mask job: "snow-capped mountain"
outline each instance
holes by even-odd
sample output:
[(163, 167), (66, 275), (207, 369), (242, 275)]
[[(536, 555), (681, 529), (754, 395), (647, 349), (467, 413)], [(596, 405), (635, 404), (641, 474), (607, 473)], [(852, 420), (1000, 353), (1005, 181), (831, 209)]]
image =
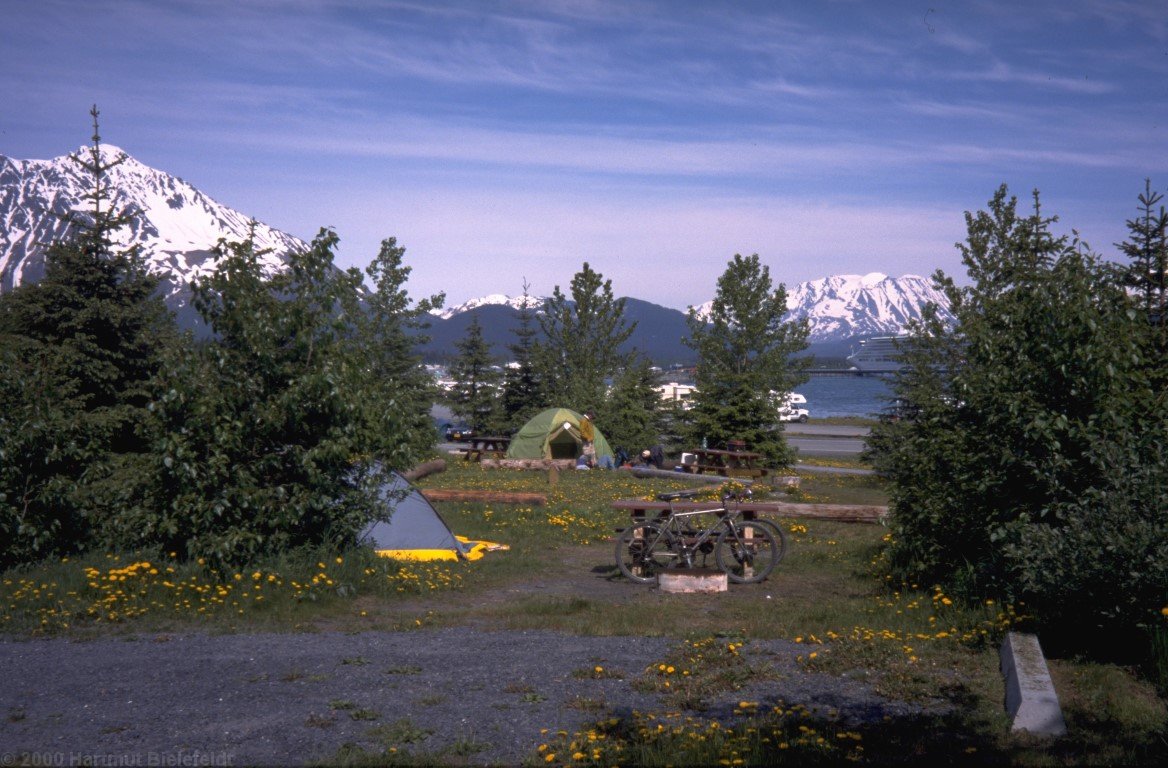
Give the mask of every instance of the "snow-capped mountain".
[(903, 331), (910, 320), (919, 319), (924, 305), (930, 302), (936, 304), (944, 315), (948, 314), (949, 300), (932, 286), (931, 279), (915, 275), (891, 277), (878, 273), (863, 275), (839, 275), (798, 284), (788, 293), (788, 317), (795, 319), (807, 318), (812, 342), (856, 336), (897, 334)]
[[(445, 320), (467, 311), (484, 306), (494, 305), (499, 306), (508, 306), (518, 311), (524, 306), (524, 295), (510, 296), (503, 294), (491, 294), (483, 297), (471, 299), (457, 306), (438, 310), (432, 310), (432, 314)], [(547, 299), (528, 295), (527, 304), (532, 311), (542, 307)]]
[[(944, 316), (948, 311), (948, 299), (933, 287), (930, 279), (914, 275), (906, 275), (895, 279), (879, 272), (865, 275), (839, 275), (800, 283), (789, 289), (787, 295), (788, 319), (808, 319), (811, 343), (844, 340), (855, 336), (892, 335), (902, 332), (910, 320), (919, 319), (923, 307), (930, 302), (937, 304)], [(708, 317), (712, 305), (712, 300), (695, 308), (699, 317)]]
[[(131, 215), (131, 222), (113, 235), (120, 246), (138, 245), (149, 269), (164, 278), (167, 303), (176, 310), (185, 305), (189, 281), (213, 269), (212, 250), (220, 238), (238, 242), (247, 238), (252, 219), (219, 203), (177, 177), (144, 165), (111, 144), (101, 147), (103, 164), (125, 159), (107, 172), (109, 209)], [(68, 225), (63, 216), (74, 211), (84, 216), (92, 210), (92, 202), (83, 197), (94, 188), (92, 175), (68, 156), (47, 160), (17, 160), (0, 155), (0, 292), (9, 290), (23, 282), (37, 280), (44, 274), (43, 245), (64, 237)], [(281, 266), (281, 254), (307, 246), (303, 241), (258, 222), (253, 233), (257, 249), (272, 249), (264, 258), (272, 270)], [(78, 154), (82, 160), (89, 161), (89, 147), (82, 147)]]
[[(190, 312), (188, 283), (213, 269), (212, 250), (220, 238), (238, 242), (247, 238), (252, 218), (218, 203), (177, 177), (144, 165), (114, 146), (102, 146), (103, 164), (125, 159), (107, 172), (109, 204), (113, 210), (130, 214), (133, 222), (117, 233), (123, 246), (138, 244), (149, 268), (163, 278), (169, 306), (182, 316)], [(44, 275), (43, 246), (66, 235), (66, 213), (88, 214), (91, 204), (84, 196), (92, 189), (92, 176), (68, 155), (50, 160), (17, 160), (0, 155), (0, 293)], [(840, 275), (798, 284), (788, 291), (789, 317), (809, 319), (812, 343), (845, 340), (858, 335), (896, 334), (931, 301), (947, 309), (945, 297), (933, 289), (928, 279), (912, 275), (894, 278), (874, 272), (867, 275)], [(257, 248), (270, 251), (265, 257), (268, 268), (277, 269), (288, 251), (308, 247), (303, 241), (258, 222), (253, 230)], [(435, 313), (435, 321), (446, 321), (472, 309), (494, 304), (519, 309), (524, 297), (493, 293)], [(529, 296), (529, 306), (540, 308), (546, 299)], [(82, 147), (78, 154), (87, 161), (89, 148)], [(709, 311), (709, 302), (697, 308), (700, 315)], [(683, 328), (683, 320), (668, 323)], [(663, 329), (658, 319), (655, 331)]]

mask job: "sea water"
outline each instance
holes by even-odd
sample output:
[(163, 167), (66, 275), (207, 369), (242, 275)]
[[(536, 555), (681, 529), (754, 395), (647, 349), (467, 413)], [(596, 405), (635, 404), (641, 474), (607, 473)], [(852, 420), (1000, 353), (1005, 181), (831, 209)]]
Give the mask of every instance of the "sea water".
[(890, 405), (893, 395), (887, 379), (875, 376), (813, 376), (795, 390), (806, 397), (808, 410), (812, 419), (849, 416), (873, 418)]

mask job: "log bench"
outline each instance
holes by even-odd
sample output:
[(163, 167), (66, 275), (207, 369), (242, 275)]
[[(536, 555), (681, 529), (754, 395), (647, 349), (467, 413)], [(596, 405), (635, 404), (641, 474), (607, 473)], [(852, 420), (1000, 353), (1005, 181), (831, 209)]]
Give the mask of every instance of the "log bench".
[[(831, 520), (841, 522), (877, 523), (888, 516), (888, 508), (884, 506), (841, 505), (827, 504), (801, 504), (786, 502), (767, 502), (746, 501), (735, 504), (730, 508), (742, 511), (744, 519), (751, 520), (761, 515), (767, 516)], [(672, 505), (668, 502), (637, 499), (620, 499), (612, 503), (613, 509), (628, 511), (634, 521), (643, 521), (652, 513), (653, 517), (661, 517), (671, 509), (675, 511), (693, 511), (716, 508), (721, 502), (674, 501)]]

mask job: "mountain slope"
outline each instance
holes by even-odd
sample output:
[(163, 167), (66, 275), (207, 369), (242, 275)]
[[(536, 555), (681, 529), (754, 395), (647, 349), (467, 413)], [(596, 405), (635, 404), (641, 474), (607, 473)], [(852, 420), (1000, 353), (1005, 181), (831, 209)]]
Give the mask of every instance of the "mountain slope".
[[(180, 313), (187, 304), (189, 281), (213, 269), (213, 249), (220, 238), (239, 241), (246, 239), (253, 221), (242, 213), (221, 205), (181, 179), (141, 164), (115, 146), (102, 146), (102, 161), (108, 164), (124, 156), (125, 160), (108, 171), (110, 209), (133, 216), (131, 224), (114, 234), (120, 246), (138, 245), (150, 271), (163, 276), (167, 304)], [(0, 291), (9, 290), (23, 282), (37, 280), (44, 274), (43, 246), (66, 236), (68, 225), (64, 217), (73, 211), (86, 215), (92, 204), (83, 197), (93, 186), (92, 176), (68, 156), (47, 160), (17, 160), (0, 155)], [(293, 249), (307, 247), (303, 241), (257, 222), (253, 231), (257, 249), (272, 249), (263, 259), (269, 268), (276, 269), (282, 264), (280, 256)]]
[[(841, 275), (800, 283), (789, 289), (787, 295), (788, 319), (804, 319), (808, 320), (811, 343), (830, 343), (877, 335), (893, 335), (903, 332), (909, 321), (920, 318), (925, 303), (933, 302), (941, 308), (943, 317), (948, 314), (948, 302), (944, 295), (934, 289), (929, 279), (914, 275), (893, 278), (878, 272), (865, 275)], [(698, 316), (708, 316), (713, 301), (697, 306)]]

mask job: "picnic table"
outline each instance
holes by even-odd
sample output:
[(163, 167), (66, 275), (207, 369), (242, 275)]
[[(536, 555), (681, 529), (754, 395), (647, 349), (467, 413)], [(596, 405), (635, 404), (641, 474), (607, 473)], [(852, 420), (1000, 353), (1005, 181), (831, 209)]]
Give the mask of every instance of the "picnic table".
[(748, 478), (758, 478), (766, 476), (767, 470), (759, 465), (763, 457), (760, 453), (741, 450), (707, 449), (694, 449), (695, 463), (688, 465), (689, 471), (698, 474), (716, 474), (727, 477)]
[(511, 437), (501, 436), (483, 436), (470, 439), (468, 447), (461, 451), (466, 461), (478, 462), (485, 458), (503, 458), (509, 446)]

